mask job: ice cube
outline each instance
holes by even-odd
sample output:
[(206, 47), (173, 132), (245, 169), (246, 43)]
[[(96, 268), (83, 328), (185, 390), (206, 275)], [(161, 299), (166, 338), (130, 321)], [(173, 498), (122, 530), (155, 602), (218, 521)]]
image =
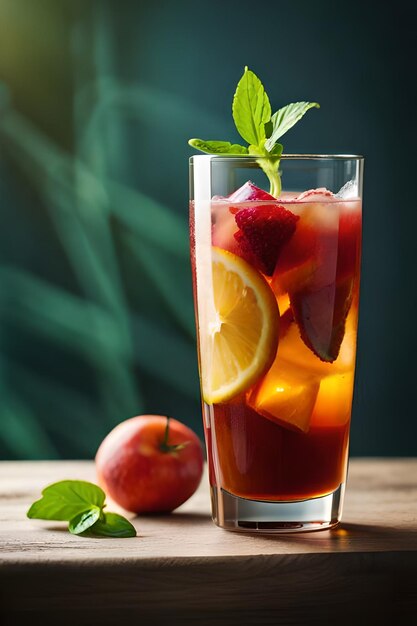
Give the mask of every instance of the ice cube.
[(273, 196), (256, 186), (251, 181), (247, 181), (244, 185), (232, 193), (228, 198), (230, 202), (242, 202), (253, 201), (276, 200)]
[(312, 189), (304, 192), (297, 196), (295, 199), (296, 202), (327, 202), (331, 199), (335, 197), (333, 193), (327, 189), (323, 187), (320, 188)]
[(229, 202), (220, 200), (212, 202), (212, 245), (229, 251), (235, 254), (239, 253), (239, 247), (234, 235), (238, 229), (236, 224), (234, 215), (229, 211)]
[(281, 203), (292, 203), (296, 201), (297, 197), (299, 194), (299, 192), (291, 191), (287, 191), (281, 193), (277, 200)]
[(359, 197), (358, 184), (356, 180), (350, 180), (342, 186), (340, 190), (337, 192), (336, 197), (338, 199), (355, 199)]

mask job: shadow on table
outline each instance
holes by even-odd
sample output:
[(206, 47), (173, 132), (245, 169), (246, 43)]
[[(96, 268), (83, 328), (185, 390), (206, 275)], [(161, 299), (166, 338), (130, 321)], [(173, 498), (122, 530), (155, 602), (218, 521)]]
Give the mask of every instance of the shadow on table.
[(389, 550), (417, 550), (417, 530), (355, 523), (342, 523), (339, 527), (329, 530), (311, 532), (287, 534), (266, 534), (250, 533), (250, 537), (261, 536), (263, 540), (302, 546), (308, 550), (309, 546), (313, 552), (317, 546), (322, 550), (336, 551)]
[[(140, 525), (141, 521), (154, 522), (159, 525), (166, 523), (170, 528), (194, 525), (207, 524), (212, 524), (211, 519), (208, 514), (189, 512), (175, 512), (171, 514), (148, 514), (138, 515), (132, 518), (130, 518), (132, 522), (136, 522)], [(68, 524), (64, 522), (62, 524), (51, 522), (53, 523), (46, 523), (42, 526), (49, 531), (68, 533)], [(87, 534), (83, 536), (88, 536)]]
[[(226, 533), (238, 537), (243, 541), (252, 541), (257, 538), (271, 542), (301, 547), (307, 552), (323, 551), (358, 551), (417, 550), (417, 530), (355, 523), (343, 523), (336, 529), (312, 532), (285, 534), (251, 533), (252, 532), (232, 533), (216, 529), (208, 514), (195, 512), (175, 512), (171, 514), (149, 515), (139, 515), (131, 520), (139, 524), (143, 522), (150, 523), (155, 522), (159, 527), (166, 524), (170, 530), (193, 526), (205, 525), (214, 529), (220, 533)], [(48, 525), (48, 530), (68, 532), (67, 525)]]
[(207, 523), (211, 522), (211, 518), (209, 514), (196, 512), (174, 512), (170, 514), (165, 513), (157, 514), (143, 514), (135, 516), (133, 520), (138, 521), (143, 519), (148, 521), (155, 520), (160, 524), (165, 522), (170, 525), (178, 525), (176, 526), (185, 525)]

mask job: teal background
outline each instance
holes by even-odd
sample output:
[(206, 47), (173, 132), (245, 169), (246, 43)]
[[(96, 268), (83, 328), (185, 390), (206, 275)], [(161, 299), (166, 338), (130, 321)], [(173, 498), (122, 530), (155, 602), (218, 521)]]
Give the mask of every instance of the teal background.
[(167, 413), (185, 422), (202, 435), (196, 362), (187, 229), (189, 137), (238, 140), (229, 109), (234, 89), (246, 63), (263, 79), (274, 108), (299, 100), (316, 100), (321, 104), (283, 139), (288, 152), (357, 153), (365, 154), (364, 243), (358, 361), (351, 448), (353, 455), (416, 455), (417, 423), (415, 416), (415, 366), (411, 356), (415, 345), (415, 203), (414, 184), (415, 94), (412, 43), (415, 37), (411, 5), (398, 1), (389, 13), (369, 3), (229, 1), (35, 0), (0, 0), (0, 458), (91, 458), (105, 434), (119, 421), (143, 412)]

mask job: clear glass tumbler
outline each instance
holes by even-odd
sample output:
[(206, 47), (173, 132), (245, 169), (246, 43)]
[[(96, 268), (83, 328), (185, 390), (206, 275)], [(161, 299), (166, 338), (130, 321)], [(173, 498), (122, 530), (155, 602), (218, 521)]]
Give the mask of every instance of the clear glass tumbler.
[(349, 433), (354, 379), (359, 296), (363, 157), (346, 155), (282, 155), (280, 166), (283, 190), (277, 200), (266, 191), (265, 163), (252, 156), (198, 156), (190, 159), (190, 236), (203, 414), (214, 522), (223, 529), (252, 532), (290, 532), (330, 528), (340, 522), (347, 471)]

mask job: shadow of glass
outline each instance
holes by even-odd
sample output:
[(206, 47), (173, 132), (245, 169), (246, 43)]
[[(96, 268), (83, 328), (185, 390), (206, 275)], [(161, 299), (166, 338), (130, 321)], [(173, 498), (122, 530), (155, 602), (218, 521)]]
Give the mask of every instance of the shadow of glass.
[(417, 550), (417, 530), (412, 529), (354, 523), (342, 523), (337, 527), (330, 530), (298, 532), (290, 534), (246, 533), (239, 536), (249, 538), (260, 537), (264, 540), (292, 546), (299, 546), (307, 551), (364, 551), (369, 550), (373, 551), (396, 550)]

